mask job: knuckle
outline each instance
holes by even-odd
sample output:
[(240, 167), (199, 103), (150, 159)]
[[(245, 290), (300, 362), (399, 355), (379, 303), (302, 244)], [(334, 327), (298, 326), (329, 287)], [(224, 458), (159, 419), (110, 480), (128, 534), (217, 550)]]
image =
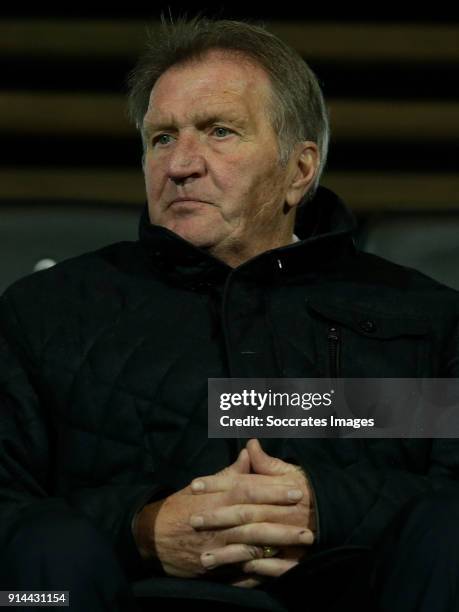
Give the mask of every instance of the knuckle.
[(246, 500), (250, 503), (257, 503), (257, 493), (255, 489), (246, 488), (245, 495)]
[(248, 503), (255, 504), (264, 503), (267, 492), (269, 497), (270, 490), (262, 489), (258, 487), (252, 486), (253, 487), (247, 486), (246, 489), (246, 498)]
[(243, 571), (247, 573), (251, 573), (255, 571), (256, 567), (256, 565), (254, 561), (252, 560), (247, 562), (246, 562), (243, 567)]
[(245, 507), (241, 507), (239, 510), (238, 515), (239, 524), (251, 523), (253, 520), (253, 511), (249, 508)]
[(259, 559), (263, 557), (263, 549), (254, 545), (250, 545), (248, 546), (247, 547), (247, 551), (250, 559), (254, 560)]

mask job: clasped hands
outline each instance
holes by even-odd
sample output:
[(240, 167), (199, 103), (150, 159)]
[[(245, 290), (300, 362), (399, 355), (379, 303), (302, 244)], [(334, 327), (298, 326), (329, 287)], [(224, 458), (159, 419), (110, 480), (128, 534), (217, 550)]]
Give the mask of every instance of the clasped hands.
[[(296, 565), (314, 540), (314, 526), (311, 511), (311, 491), (306, 477), (299, 467), (266, 454), (254, 438), (240, 453), (235, 463), (213, 475), (194, 479), (190, 485), (162, 501), (149, 504), (139, 513), (133, 532), (140, 552), (144, 558), (157, 556), (167, 574), (180, 577), (215, 577), (225, 579), (223, 569), (233, 569), (227, 575), (232, 585), (250, 587), (257, 586), (262, 578), (279, 576)], [(279, 554), (271, 558), (263, 558), (263, 546), (275, 547)]]

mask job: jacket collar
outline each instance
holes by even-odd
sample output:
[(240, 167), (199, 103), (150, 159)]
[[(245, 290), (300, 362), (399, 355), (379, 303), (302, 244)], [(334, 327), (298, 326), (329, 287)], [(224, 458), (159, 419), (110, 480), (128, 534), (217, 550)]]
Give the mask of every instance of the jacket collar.
[[(319, 187), (313, 199), (298, 209), (294, 232), (301, 240), (290, 245), (265, 252), (240, 266), (237, 271), (245, 276), (254, 277), (258, 282), (262, 281), (271, 282), (281, 276), (284, 280), (313, 273), (338, 261), (345, 253), (354, 252), (352, 233), (356, 226), (355, 218), (339, 197), (327, 188)], [(227, 264), (215, 258), (207, 252), (191, 244), (166, 228), (150, 224), (147, 206), (144, 206), (139, 225), (139, 244), (154, 268), (160, 273), (181, 284), (204, 286), (223, 280), (232, 270)]]

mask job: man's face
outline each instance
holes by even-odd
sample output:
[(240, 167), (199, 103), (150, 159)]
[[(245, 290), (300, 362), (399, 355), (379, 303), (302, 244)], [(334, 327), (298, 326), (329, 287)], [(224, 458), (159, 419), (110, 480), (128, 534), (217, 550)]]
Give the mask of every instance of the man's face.
[(292, 169), (280, 167), (278, 142), (268, 115), (271, 87), (268, 76), (263, 69), (240, 56), (231, 55), (222, 51), (211, 51), (201, 60), (170, 68), (157, 81), (151, 93), (148, 109), (144, 119), (144, 132), (147, 143), (144, 169), (150, 221), (171, 230), (198, 247), (206, 248), (224, 260), (226, 252), (250, 249), (250, 243), (262, 240), (271, 248), (277, 246), (285, 223), (284, 203), (288, 184), (291, 180)]

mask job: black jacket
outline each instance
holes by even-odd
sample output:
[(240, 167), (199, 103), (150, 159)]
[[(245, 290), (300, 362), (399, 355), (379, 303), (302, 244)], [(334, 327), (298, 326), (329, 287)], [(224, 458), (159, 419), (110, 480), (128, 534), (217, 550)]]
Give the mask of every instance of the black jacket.
[[(355, 250), (351, 235), (353, 219), (333, 193), (320, 189), (314, 201), (300, 211), (296, 231), (302, 242), (264, 253), (234, 270), (161, 227), (150, 226), (144, 212), (139, 241), (119, 243), (75, 258), (21, 280), (7, 290), (0, 303), (0, 547), (40, 505), (73, 509), (84, 514), (109, 536), (126, 571), (133, 578), (143, 573), (130, 528), (134, 512), (150, 499), (184, 487), (194, 477), (215, 472), (233, 461), (244, 441), (207, 439), (207, 379), (225, 377), (459, 377), (458, 294), (417, 272)], [(345, 544), (374, 545), (391, 519), (415, 496), (459, 477), (459, 447), (455, 440), (272, 439), (262, 442), (270, 453), (301, 464), (311, 479), (317, 501), (320, 537), (318, 547), (324, 549)]]

